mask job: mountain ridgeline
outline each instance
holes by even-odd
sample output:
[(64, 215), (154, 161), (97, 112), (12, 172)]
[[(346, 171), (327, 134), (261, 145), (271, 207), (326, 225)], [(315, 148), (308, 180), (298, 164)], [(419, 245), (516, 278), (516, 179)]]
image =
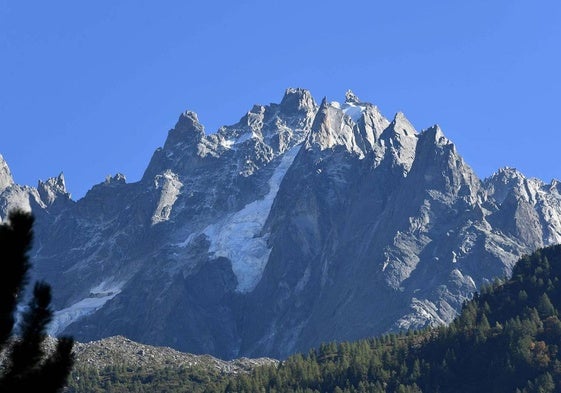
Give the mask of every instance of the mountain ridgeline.
[(128, 183), (121, 173), (109, 177), (75, 202), (67, 191), (62, 174), (32, 187), (14, 184), (7, 164), (0, 158), (0, 219), (16, 206), (33, 212), (36, 218), (36, 240), (32, 255), (36, 277), (52, 284), (56, 314), (52, 333), (72, 335), (80, 342), (121, 335), (146, 344), (170, 346), (181, 351), (210, 354), (226, 359), (243, 356), (283, 358), (330, 341), (349, 341), (385, 333), (450, 323), (474, 292), (495, 279), (509, 276), (516, 261), (533, 250), (561, 242), (561, 185), (555, 180), (548, 184), (509, 168), (500, 169), (488, 179), (480, 180), (437, 125), (419, 133), (401, 112), (387, 120), (375, 105), (362, 101), (349, 90), (343, 102), (316, 102), (306, 89), (288, 89), (279, 104), (256, 105), (237, 122), (208, 135), (194, 112), (184, 111), (162, 146), (156, 150), (140, 181)]

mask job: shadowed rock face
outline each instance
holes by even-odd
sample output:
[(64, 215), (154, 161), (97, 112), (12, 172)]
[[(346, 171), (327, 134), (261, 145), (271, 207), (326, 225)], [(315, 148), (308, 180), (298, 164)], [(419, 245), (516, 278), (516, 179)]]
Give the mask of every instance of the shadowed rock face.
[(401, 112), (388, 121), (376, 107), (347, 92), (344, 104), (325, 100), (318, 106), (307, 90), (288, 89), (280, 104), (256, 105), (235, 124), (206, 135), (194, 112), (184, 111), (162, 147), (156, 150), (141, 181), (129, 184), (120, 173), (91, 188), (84, 198), (74, 202), (66, 190), (63, 175), (40, 183), (37, 188), (14, 185), (7, 165), (0, 158), (0, 217), (4, 218), (11, 207), (19, 206), (33, 211), (37, 219), (34, 253), (35, 275), (52, 283), (57, 316), (52, 332), (74, 335), (81, 342), (120, 334), (144, 343), (169, 346), (193, 353), (209, 353), (226, 359), (242, 356), (283, 357), (330, 340), (350, 340), (394, 330), (450, 322), (465, 300), (486, 281), (507, 275), (520, 255), (561, 241), (561, 186), (555, 180), (550, 184), (527, 178), (512, 168), (502, 169), (483, 182), (475, 175), (437, 125), (418, 133)]

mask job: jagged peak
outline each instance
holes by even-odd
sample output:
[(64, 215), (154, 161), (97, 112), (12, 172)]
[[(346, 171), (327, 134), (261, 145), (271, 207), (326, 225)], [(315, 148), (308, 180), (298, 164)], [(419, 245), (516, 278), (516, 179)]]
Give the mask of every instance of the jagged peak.
[(10, 186), (14, 184), (14, 182), (9, 168), (6, 162), (1, 154), (0, 155), (0, 191), (1, 191)]
[(403, 112), (400, 111), (395, 114), (392, 123), (397, 127), (395, 128), (399, 127), (412, 129), (416, 132), (413, 125), (412, 125)]
[(70, 193), (67, 192), (63, 171), (58, 176), (50, 178), (43, 182), (44, 181), (39, 180), (37, 189), (42, 200), (45, 204), (49, 205), (53, 203), (58, 197), (62, 196), (70, 200)]
[(39, 181), (39, 184), (46, 184), (50, 186), (58, 189), (62, 191), (66, 192), (66, 187), (64, 173), (60, 172), (58, 176), (49, 178), (46, 182), (43, 182)]
[(248, 113), (249, 114), (262, 114), (264, 113), (266, 109), (265, 106), (257, 104), (256, 103)]
[(237, 138), (248, 131), (245, 127), (249, 126), (252, 133), (259, 133), (263, 125), (263, 120), (267, 111), (267, 107), (263, 105), (255, 104), (240, 120), (237, 124), (231, 127), (225, 127), (219, 130), (218, 134), (223, 138), (227, 140), (231, 138)]
[[(319, 107), (315, 117), (314, 119), (314, 123), (311, 128), (317, 128), (313, 126), (320, 121), (321, 118), (322, 122), (327, 113), (329, 109), (330, 108), (334, 107), (331, 102), (330, 102), (326, 99), (328, 98), (324, 96)], [(338, 106), (337, 109), (339, 109)]]
[(386, 131), (390, 133), (391, 135), (396, 134), (404, 135), (410, 137), (416, 136), (417, 132), (413, 125), (409, 121), (402, 112), (397, 112), (394, 117)]
[[(529, 184), (531, 183), (540, 186), (545, 186), (546, 184), (543, 180), (535, 177), (528, 177), (515, 167), (505, 166), (500, 168), (491, 175), (486, 181), (496, 182), (511, 183), (515, 182), (519, 184), (526, 182)], [(554, 186), (560, 182), (554, 178), (549, 185)]]
[(540, 189), (546, 185), (542, 180), (535, 178), (528, 178), (515, 168), (506, 166), (499, 169), (488, 178), (486, 179), (484, 183), (490, 196), (494, 198), (496, 202), (503, 203), (509, 195), (517, 199), (521, 198), (526, 201), (534, 205), (537, 201), (537, 195)]
[(305, 112), (317, 109), (317, 105), (311, 94), (309, 90), (304, 89), (300, 88), (287, 88), (282, 100), (280, 106), (281, 111), (286, 112)]
[(409, 171), (415, 157), (416, 148), (418, 141), (418, 135), (416, 130), (402, 112), (397, 112), (388, 127), (384, 130), (380, 136), (381, 141), (387, 148), (386, 153), (392, 157), (391, 161), (396, 165), (402, 168), (404, 177)]
[(240, 122), (246, 125), (252, 126), (256, 121), (256, 119), (263, 119), (264, 116), (267, 109), (265, 106), (257, 104), (256, 104), (241, 118)]
[(377, 142), (384, 131), (389, 126), (390, 122), (384, 117), (376, 106), (371, 104), (366, 104), (361, 110), (358, 119), (355, 121), (363, 137), (370, 145), (370, 149), (374, 149)]
[[(434, 168), (440, 168), (436, 171), (441, 174), (447, 174), (448, 180), (439, 186), (446, 188), (450, 184), (454, 185), (451, 190), (455, 192), (455, 186), (460, 188), (465, 184), (469, 188), (464, 188), (464, 196), (468, 194), (465, 193), (468, 189), (472, 201), (475, 201), (477, 191), (480, 186), (480, 181), (469, 165), (467, 165), (457, 151), (454, 144), (446, 137), (438, 124), (436, 124), (424, 130), (418, 136), (418, 141), (416, 151), (416, 160), (418, 159), (422, 162), (421, 166), (425, 171), (428, 163), (436, 165)], [(439, 176), (432, 176), (433, 180), (439, 178)]]
[(557, 193), (561, 193), (561, 183), (558, 179), (554, 178), (554, 180), (553, 178), (548, 186), (549, 190)]
[(195, 145), (205, 137), (205, 133), (204, 126), (199, 121), (197, 114), (189, 110), (185, 110), (180, 116), (174, 128), (170, 130), (163, 149), (169, 149), (179, 144), (185, 143), (189, 145)]
[(118, 173), (113, 176), (109, 175), (106, 176), (104, 184), (122, 184), (126, 183), (126, 177), (125, 175), (121, 173)]
[(345, 102), (349, 104), (357, 104), (361, 103), (360, 99), (349, 89), (348, 89), (345, 94)]
[(198, 116), (195, 111), (185, 110), (180, 116), (175, 126), (175, 129), (184, 129), (189, 130), (204, 131), (204, 127), (199, 121)]
[(345, 113), (336, 102), (329, 103), (325, 97), (315, 117), (307, 142), (307, 148), (313, 145), (322, 150), (338, 146), (345, 146), (346, 150), (356, 154), (361, 157), (365, 155), (357, 143), (353, 122), (350, 117), (346, 116)]
[[(91, 194), (95, 194), (101, 192), (105, 192), (102, 190), (110, 190), (122, 185), (126, 184), (126, 178), (124, 174), (120, 173), (116, 173), (115, 175), (108, 174), (102, 182), (96, 184), (88, 191), (86, 195)], [(149, 167), (145, 172), (143, 176), (143, 181), (151, 168)], [(160, 147), (157, 151), (161, 151)], [(152, 165), (152, 162), (149, 164)]]
[(435, 124), (427, 129), (423, 130), (419, 136), (419, 138), (426, 141), (430, 141), (430, 143), (437, 145), (453, 145), (451, 141), (445, 136), (442, 130), (438, 124)]
[(505, 166), (500, 168), (496, 171), (490, 176), (490, 180), (494, 179), (515, 180), (513, 179), (522, 180), (526, 179), (526, 178), (522, 172), (515, 168), (513, 167)]
[(439, 139), (444, 137), (445, 138), (444, 134), (441, 128), (438, 124), (436, 124), (423, 131), (423, 133), (425, 133), (429, 134), (435, 138), (433, 139)]
[(509, 188), (522, 185), (527, 179), (523, 174), (514, 167), (505, 166), (500, 168), (496, 171), (489, 177), (484, 180), (486, 184), (491, 187), (490, 190), (492, 194), (497, 194), (499, 190), (503, 191), (498, 193), (503, 196), (501, 196), (497, 199), (504, 199), (504, 195), (504, 190), (502, 190), (505, 187)]

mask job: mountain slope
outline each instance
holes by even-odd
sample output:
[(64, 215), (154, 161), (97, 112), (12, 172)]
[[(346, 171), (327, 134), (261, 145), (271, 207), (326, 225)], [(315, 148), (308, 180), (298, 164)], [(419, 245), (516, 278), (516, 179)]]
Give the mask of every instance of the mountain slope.
[(328, 392), (492, 392), (557, 392), (561, 390), (561, 354), (558, 347), (561, 342), (561, 322), (558, 317), (561, 307), (561, 246), (551, 246), (524, 257), (516, 265), (510, 279), (485, 287), (482, 293), (464, 305), (461, 313), (449, 326), (380, 337), (351, 343), (326, 343), (304, 355), (293, 355), (279, 365), (258, 369), (249, 375), (245, 375), (222, 382), (222, 386), (207, 391)]
[(255, 105), (239, 122), (207, 135), (194, 112), (183, 112), (161, 148), (156, 150), (140, 182), (128, 183), (122, 174), (111, 176), (74, 202), (64, 187), (63, 175), (40, 183), (37, 188), (15, 185), (3, 159), (0, 166), (0, 219), (15, 205), (33, 211), (36, 217), (36, 242), (33, 255), (37, 277), (52, 283), (57, 316), (52, 333), (68, 333), (83, 341), (119, 335), (144, 343), (169, 346), (186, 352), (208, 353), (228, 359), (243, 356), (268, 356), (281, 358), (331, 340), (353, 340), (390, 331), (450, 322), (473, 292), (496, 277), (508, 276), (517, 258), (539, 247), (557, 243), (561, 240), (561, 187), (557, 181), (547, 184), (505, 167), (488, 179), (480, 181), (437, 125), (419, 133), (401, 112), (388, 121), (375, 106), (348, 92), (344, 103), (322, 101), (320, 105), (304, 89), (288, 89), (279, 104)]

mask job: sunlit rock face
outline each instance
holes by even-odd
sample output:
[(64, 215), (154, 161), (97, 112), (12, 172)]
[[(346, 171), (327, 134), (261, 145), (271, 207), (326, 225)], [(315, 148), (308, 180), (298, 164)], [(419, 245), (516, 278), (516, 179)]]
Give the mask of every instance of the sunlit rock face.
[(255, 356), (283, 357), (332, 340), (351, 340), (391, 331), (447, 323), (454, 317), (464, 301), (489, 280), (508, 275), (515, 261), (523, 254), (561, 241), (561, 187), (556, 180), (550, 184), (527, 178), (513, 168), (502, 168), (486, 180), (479, 180), (438, 126), (418, 132), (401, 112), (387, 120), (375, 105), (364, 102), (348, 90), (344, 102), (322, 100), (319, 106), (308, 91), (288, 88), (279, 104), (255, 105), (237, 123), (208, 134), (194, 112), (184, 111), (162, 146), (155, 151), (140, 182), (128, 183), (123, 175), (110, 176), (77, 201), (72, 200), (61, 175), (38, 183), (37, 188), (14, 184), (8, 165), (0, 156), (0, 219), (5, 220), (10, 209), (20, 207), (36, 215), (35, 243), (32, 252), (34, 276), (52, 283), (56, 313), (52, 334), (70, 334), (83, 341), (118, 335), (149, 344), (164, 345), (193, 353), (208, 353), (224, 358)]

